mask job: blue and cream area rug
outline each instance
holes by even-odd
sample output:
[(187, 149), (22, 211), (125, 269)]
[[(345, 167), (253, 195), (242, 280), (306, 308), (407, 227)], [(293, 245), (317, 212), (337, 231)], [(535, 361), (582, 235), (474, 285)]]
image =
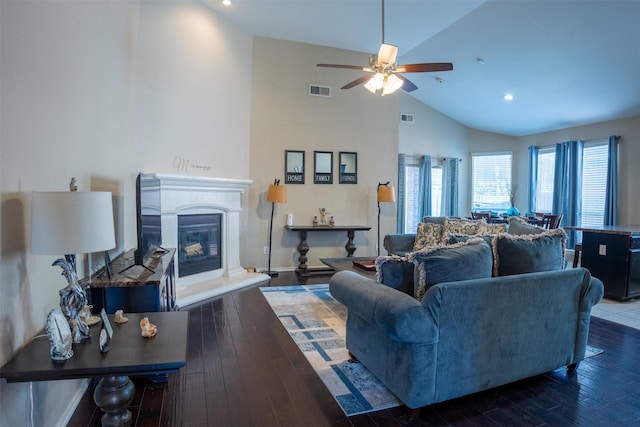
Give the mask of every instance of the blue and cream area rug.
[[(330, 295), (328, 283), (321, 285), (308, 285), (273, 287), (264, 287), (260, 289), (273, 310), (335, 399), (340, 405), (347, 416), (376, 411), (401, 405), (401, 403), (381, 382), (359, 363), (350, 363), (345, 343), (345, 323), (347, 316), (347, 309)], [(602, 353), (602, 350), (587, 345), (586, 358)]]
[(323, 285), (309, 285), (274, 287), (264, 287), (260, 289), (273, 310), (336, 400), (348, 416), (384, 409), (401, 405), (400, 401), (382, 385), (378, 379), (359, 363), (348, 362), (349, 356), (345, 344), (345, 322), (347, 315), (347, 309), (330, 295), (328, 283)]

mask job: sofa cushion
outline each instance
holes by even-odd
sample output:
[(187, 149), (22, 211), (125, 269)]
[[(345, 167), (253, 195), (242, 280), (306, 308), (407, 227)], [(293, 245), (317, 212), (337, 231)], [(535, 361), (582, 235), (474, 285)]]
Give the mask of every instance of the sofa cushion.
[(419, 223), (418, 226), (413, 248), (413, 251), (419, 250), (427, 246), (435, 245), (441, 242), (443, 231), (443, 226), (439, 224), (433, 223)]
[(514, 235), (519, 235), (538, 234), (543, 233), (547, 230), (532, 224), (530, 224), (525, 220), (521, 219), (517, 217), (510, 217), (508, 230), (509, 234)]
[(491, 277), (493, 264), (491, 248), (482, 238), (474, 238), (464, 242), (457, 243), (453, 245), (441, 245), (429, 247), (422, 250), (410, 253), (407, 257), (415, 266), (414, 277), (418, 276), (414, 285), (414, 297), (421, 301), (427, 289), (438, 283), (471, 279)]
[(565, 265), (565, 260), (564, 256), (566, 235), (563, 229), (555, 229), (536, 234), (514, 235), (507, 233), (500, 234), (493, 240), (494, 276), (501, 276), (563, 269)]
[(443, 240), (445, 240), (445, 244), (450, 245), (462, 242), (466, 242), (472, 239), (476, 239), (480, 238), (486, 242), (490, 247), (493, 247), (493, 240), (497, 234), (485, 234), (471, 235), (451, 233), (447, 233), (447, 238)]
[(379, 282), (387, 286), (401, 291), (412, 296), (414, 295), (414, 265), (404, 257), (391, 255), (392, 256), (381, 256), (377, 258), (375, 262), (376, 270), (376, 277)]

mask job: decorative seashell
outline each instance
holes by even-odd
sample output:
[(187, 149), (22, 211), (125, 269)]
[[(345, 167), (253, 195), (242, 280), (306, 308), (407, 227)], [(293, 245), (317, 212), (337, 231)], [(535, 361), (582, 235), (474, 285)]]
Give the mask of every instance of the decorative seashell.
[(141, 336), (149, 338), (155, 336), (157, 332), (157, 328), (156, 325), (150, 323), (147, 317), (144, 317), (140, 322), (141, 332)]
[(114, 322), (120, 324), (126, 323), (130, 320), (126, 317), (124, 317), (123, 312), (123, 310), (117, 310), (115, 313), (114, 318)]

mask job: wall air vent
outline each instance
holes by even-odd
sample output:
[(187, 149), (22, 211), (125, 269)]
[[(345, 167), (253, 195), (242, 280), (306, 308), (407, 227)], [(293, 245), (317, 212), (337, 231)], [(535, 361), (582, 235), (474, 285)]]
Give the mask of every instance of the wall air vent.
[(331, 88), (327, 86), (322, 86), (310, 84), (309, 87), (309, 95), (315, 96), (330, 97), (331, 95)]
[(400, 120), (402, 121), (400, 122), (413, 124), (414, 120), (414, 114), (402, 113), (400, 115)]

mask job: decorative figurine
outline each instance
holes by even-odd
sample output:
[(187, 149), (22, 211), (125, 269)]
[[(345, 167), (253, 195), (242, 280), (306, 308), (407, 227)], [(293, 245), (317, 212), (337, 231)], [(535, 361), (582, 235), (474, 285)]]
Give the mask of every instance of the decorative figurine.
[(150, 323), (147, 317), (144, 317), (140, 322), (141, 331), (141, 335), (144, 337), (149, 338), (155, 336), (157, 332), (157, 328), (156, 325)]
[(326, 217), (327, 213), (325, 208), (321, 208), (319, 209), (320, 213), (320, 224), (322, 225), (326, 225)]
[(331, 216), (329, 223), (329, 224), (331, 227), (335, 226), (334, 216)]
[(313, 226), (316, 227), (318, 226), (318, 221), (317, 216), (314, 216), (313, 221)]

